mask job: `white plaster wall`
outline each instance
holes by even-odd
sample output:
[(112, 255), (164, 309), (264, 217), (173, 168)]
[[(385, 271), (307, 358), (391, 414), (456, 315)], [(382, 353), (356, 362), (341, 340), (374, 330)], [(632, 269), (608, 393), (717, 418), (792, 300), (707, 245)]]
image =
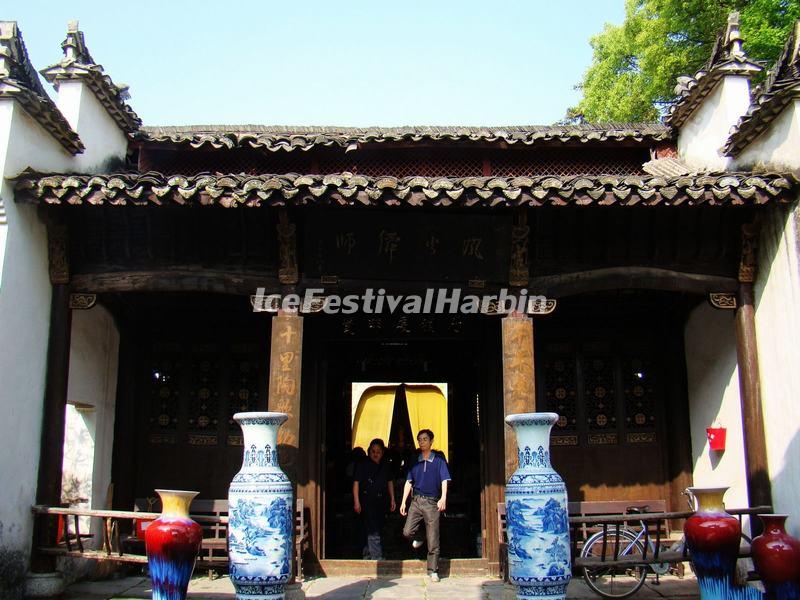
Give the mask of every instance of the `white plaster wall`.
[(57, 106), (72, 127), (78, 134), (86, 148), (83, 153), (76, 155), (73, 161), (72, 169), (79, 172), (106, 172), (115, 168), (109, 161), (124, 161), (127, 149), (127, 138), (89, 88), (82, 81), (66, 81), (59, 84)]
[[(64, 452), (64, 477), (62, 487), (62, 497), (66, 495), (70, 485), (76, 485), (76, 494), (87, 499), (78, 506), (100, 509), (108, 508), (108, 489), (111, 482), (111, 469), (119, 343), (119, 334), (113, 318), (101, 305), (88, 310), (73, 311), (68, 394), (68, 403), (84, 407), (79, 411), (73, 406), (68, 407)], [(92, 533), (99, 533), (100, 521), (90, 523)], [(94, 542), (99, 545), (101, 536), (96, 536)]]
[(747, 110), (750, 104), (749, 81), (745, 76), (726, 76), (721, 80), (680, 129), (678, 139), (678, 152), (683, 161), (694, 170), (724, 170), (730, 162), (730, 158), (721, 154), (720, 150), (727, 140), (730, 130)]
[(27, 555), (31, 544), (32, 522), (30, 507), (35, 500), (44, 389), (46, 355), (49, 326), (51, 288), (48, 273), (46, 233), (44, 226), (37, 217), (35, 206), (14, 203), (12, 186), (5, 178), (17, 174), (27, 166), (45, 170), (63, 170), (69, 163), (70, 155), (12, 100), (0, 100), (0, 197), (4, 205), (7, 223), (0, 225), (3, 259), (0, 274), (0, 409), (0, 435), (3, 451), (0, 455), (0, 471), (3, 483), (0, 487), (0, 557), (6, 553)]
[(800, 314), (800, 278), (798, 274), (797, 234), (796, 227), (798, 211), (796, 203), (792, 209), (773, 206), (762, 215), (756, 295), (756, 324), (761, 386), (769, 469), (772, 482), (773, 502), (776, 511), (791, 514), (786, 526), (793, 535), (800, 535), (800, 411), (797, 406), (800, 395)]
[[(725, 497), (726, 505), (732, 507), (744, 507), (748, 506), (742, 423), (737, 364), (734, 311), (716, 310), (704, 302), (691, 312), (685, 328), (685, 349), (686, 353), (691, 436), (693, 460), (693, 481), (695, 487), (711, 487), (726, 486), (730, 487)], [(710, 452), (705, 428), (719, 424), (727, 428), (726, 450), (722, 452)]]
[(778, 116), (761, 135), (748, 145), (745, 149), (734, 161), (734, 168), (750, 170), (754, 168), (763, 167), (776, 170), (800, 170), (800, 99), (794, 99)]

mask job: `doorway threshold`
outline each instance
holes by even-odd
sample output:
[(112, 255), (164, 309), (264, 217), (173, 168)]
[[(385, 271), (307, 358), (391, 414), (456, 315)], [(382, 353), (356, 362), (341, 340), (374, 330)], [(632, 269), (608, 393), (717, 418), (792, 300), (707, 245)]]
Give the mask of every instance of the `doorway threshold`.
[[(392, 576), (396, 577), (409, 576), (418, 576), (426, 574), (426, 560), (385, 560), (381, 561), (349, 559), (324, 559), (319, 561), (317, 575), (326, 576), (360, 576), (369, 577)], [(480, 558), (460, 559), (443, 559), (439, 560), (439, 573), (442, 577), (451, 576), (489, 576), (489, 564), (487, 559)]]

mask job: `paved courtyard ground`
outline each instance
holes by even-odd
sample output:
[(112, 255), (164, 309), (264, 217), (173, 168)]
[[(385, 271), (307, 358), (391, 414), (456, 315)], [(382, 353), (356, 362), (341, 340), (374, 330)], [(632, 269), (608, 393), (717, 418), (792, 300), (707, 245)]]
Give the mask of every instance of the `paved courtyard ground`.
[[(290, 590), (286, 600), (314, 599), (327, 600), (365, 599), (434, 600), (454, 599), (463, 600), (514, 600), (514, 588), (496, 579), (468, 577), (445, 577), (438, 583), (432, 583), (424, 576), (408, 576), (400, 578), (329, 577), (309, 579)], [(142, 577), (128, 577), (109, 581), (79, 583), (69, 587), (65, 596), (66, 600), (150, 599), (151, 595), (149, 580)], [(687, 577), (683, 579), (669, 576), (662, 577), (659, 585), (655, 585), (655, 577), (649, 577), (645, 586), (633, 598), (642, 600), (660, 598), (700, 599), (695, 578)], [(227, 576), (211, 580), (204, 576), (197, 576), (190, 582), (189, 600), (231, 600), (235, 597), (232, 584)], [(588, 589), (582, 580), (576, 578), (569, 584), (568, 599), (595, 599), (600, 598)]]

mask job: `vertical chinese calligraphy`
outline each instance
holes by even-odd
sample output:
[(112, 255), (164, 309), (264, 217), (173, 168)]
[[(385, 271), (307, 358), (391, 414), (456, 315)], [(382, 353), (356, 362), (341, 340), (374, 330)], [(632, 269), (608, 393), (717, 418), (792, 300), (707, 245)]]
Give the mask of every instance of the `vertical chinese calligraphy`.
[(397, 232), (382, 229), (379, 234), (378, 239), (378, 248), (379, 254), (386, 256), (390, 264), (393, 262), (395, 254), (398, 250), (399, 244), (401, 238)]
[[(531, 318), (510, 316), (502, 319), (503, 382), (504, 394), (504, 411), (506, 415), (531, 412), (535, 411), (534, 357), (533, 348), (533, 327)], [(506, 477), (509, 477), (516, 469), (516, 443), (513, 432), (507, 427), (505, 434)]]
[(300, 402), (303, 318), (296, 315), (279, 315), (272, 318), (272, 329), (269, 390), (269, 410), (288, 414), (289, 418), (278, 431), (278, 448), (280, 465), (292, 481), (296, 481), (296, 464), (298, 449), (300, 422)]

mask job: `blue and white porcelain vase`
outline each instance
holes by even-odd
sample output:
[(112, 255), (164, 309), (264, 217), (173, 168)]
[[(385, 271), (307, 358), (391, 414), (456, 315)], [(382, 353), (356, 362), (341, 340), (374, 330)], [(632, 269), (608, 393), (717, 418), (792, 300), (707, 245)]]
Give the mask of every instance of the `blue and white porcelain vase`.
[(515, 431), (518, 449), (518, 467), (507, 483), (505, 492), (507, 523), (509, 580), (517, 587), (517, 599), (538, 598), (552, 600), (565, 600), (567, 586), (571, 578), (571, 564), (566, 486), (561, 477), (551, 467), (549, 448), (550, 431), (559, 416), (554, 413), (526, 413), (508, 415), (505, 420)]
[(294, 527), (294, 506), (291, 482), (278, 465), (277, 452), (277, 433), (280, 425), (288, 419), (286, 413), (264, 412), (235, 413), (234, 418), (243, 429), (244, 457), (242, 468), (234, 477), (229, 488), (229, 519), (228, 534), (230, 578), (235, 587), (237, 600), (284, 600), (285, 587), (291, 576), (293, 531)]

